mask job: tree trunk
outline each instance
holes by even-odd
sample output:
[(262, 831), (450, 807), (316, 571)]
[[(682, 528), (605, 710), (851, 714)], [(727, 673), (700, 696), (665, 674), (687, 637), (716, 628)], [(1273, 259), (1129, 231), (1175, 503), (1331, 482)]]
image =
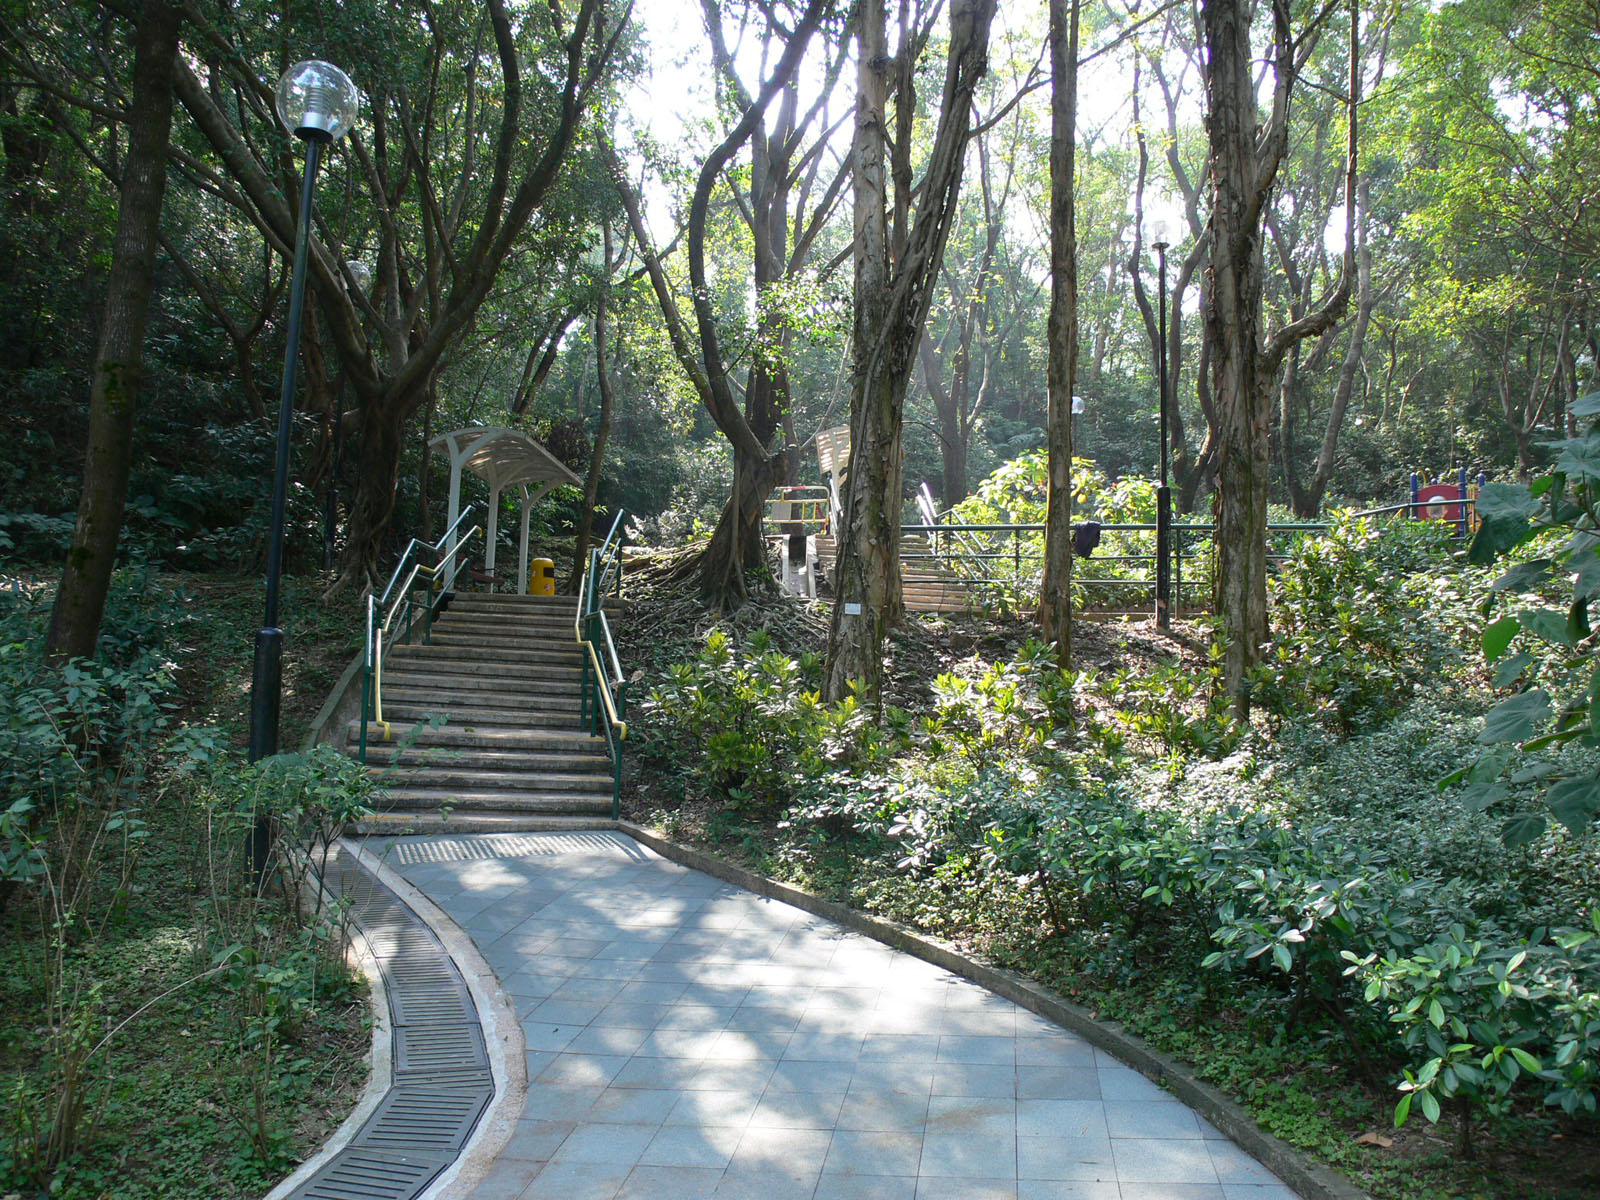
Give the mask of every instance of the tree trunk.
[(855, 326), (851, 413), (852, 447), (845, 489), (824, 695), (836, 702), (858, 687), (875, 700), (880, 694), (883, 634), (901, 617), (900, 520), (903, 489), (902, 414), (905, 393), (954, 218), (971, 127), (970, 110), (975, 85), (986, 71), (989, 33), (995, 11), (994, 0), (956, 0), (951, 5), (947, 64), (939, 114), (917, 198), (915, 221), (910, 220), (910, 128), (917, 97), (913, 93), (915, 38), (903, 35), (898, 88), (894, 210), (897, 253), (891, 263), (886, 178), (888, 67), (883, 0), (867, 0), (858, 7), (858, 90), (854, 141), (855, 221)]
[(1051, 195), (1050, 221), (1052, 294), (1048, 322), (1048, 378), (1046, 545), (1039, 614), (1043, 637), (1055, 643), (1058, 663), (1066, 669), (1071, 661), (1071, 587), (1072, 565), (1071, 516), (1073, 429), (1071, 406), (1078, 362), (1077, 286), (1075, 219), (1075, 136), (1077, 100), (1077, 62), (1080, 6), (1078, 0), (1050, 0), (1050, 46), (1053, 85), (1050, 163)]
[[(567, 591), (576, 593), (586, 567), (598, 493), (606, 450), (612, 428), (614, 394), (606, 361), (609, 291), (603, 288), (597, 297), (594, 321), (594, 348), (600, 399), (599, 417), (585, 483), (583, 507), (575, 542), (572, 572)], [(612, 256), (611, 231), (607, 226), (604, 230), (605, 260), (609, 266)]]
[(141, 382), (143, 352), (166, 179), (167, 151), (171, 125), (174, 67), (178, 56), (179, 9), (161, 0), (149, 0), (138, 9), (127, 156), (120, 190), (118, 219), (100, 343), (93, 370), (88, 438), (78, 516), (46, 639), (46, 653), (52, 660), (91, 656), (96, 646), (120, 536), (131, 464), (132, 440)]
[(330, 591), (350, 583), (359, 586), (376, 578), (378, 557), (385, 549), (391, 531), (402, 451), (402, 423), (376, 397), (362, 397), (357, 410), (359, 415), (356, 462), (356, 476), (360, 483), (350, 503), (346, 555), (340, 578)]
[(1266, 578), (1267, 489), (1270, 469), (1269, 409), (1258, 371), (1258, 326), (1262, 298), (1261, 211), (1264, 195), (1259, 183), (1257, 97), (1253, 74), (1248, 5), (1234, 0), (1205, 0), (1201, 7), (1207, 53), (1208, 127), (1212, 184), (1211, 247), (1205, 327), (1219, 436), (1219, 487), (1215, 502), (1216, 602), (1224, 642), (1223, 685), (1242, 713), (1249, 709), (1243, 689), (1245, 674), (1259, 662), (1267, 635)]

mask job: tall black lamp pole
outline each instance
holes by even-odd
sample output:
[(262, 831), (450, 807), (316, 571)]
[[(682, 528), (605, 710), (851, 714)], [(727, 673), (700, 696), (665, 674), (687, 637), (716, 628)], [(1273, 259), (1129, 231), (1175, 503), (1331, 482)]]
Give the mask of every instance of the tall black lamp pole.
[[(315, 60), (297, 63), (282, 76), (277, 87), (276, 109), (282, 122), (307, 145), (295, 246), (276, 448), (275, 469), (268, 543), (264, 622), (256, 637), (252, 683), (249, 758), (253, 762), (277, 753), (281, 689), (282, 633), (278, 621), (289, 451), (297, 353), (303, 309), (305, 276), (315, 179), (323, 147), (347, 133), (359, 111), (359, 93), (340, 68)], [(258, 821), (253, 850), (258, 869), (263, 867), (271, 829)]]
[(1169, 481), (1167, 302), (1166, 296), (1167, 272), (1166, 252), (1170, 244), (1170, 235), (1164, 227), (1157, 227), (1152, 244), (1158, 255), (1158, 400), (1160, 452), (1160, 484), (1157, 491), (1157, 523), (1155, 616), (1157, 627), (1165, 632), (1171, 624), (1171, 496)]

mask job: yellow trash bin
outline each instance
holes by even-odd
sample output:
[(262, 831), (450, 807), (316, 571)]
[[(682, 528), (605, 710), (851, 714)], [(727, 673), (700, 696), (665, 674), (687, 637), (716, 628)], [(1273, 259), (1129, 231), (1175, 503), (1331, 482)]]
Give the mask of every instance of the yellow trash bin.
[(555, 592), (555, 569), (553, 561), (545, 558), (532, 559), (527, 592), (531, 595), (553, 596)]

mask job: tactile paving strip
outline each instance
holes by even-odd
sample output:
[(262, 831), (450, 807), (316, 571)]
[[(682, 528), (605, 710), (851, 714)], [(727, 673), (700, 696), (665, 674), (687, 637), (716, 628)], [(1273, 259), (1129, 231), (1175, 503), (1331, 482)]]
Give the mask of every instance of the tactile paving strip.
[(458, 1156), (495, 1093), (483, 1033), (466, 981), (440, 942), (412, 910), (359, 863), (342, 851), (326, 865), (327, 885), (349, 901), (351, 917), (369, 943), (383, 977), (394, 1029), (393, 1071), (390, 1091), (353, 1139), (289, 1195), (294, 1200), (415, 1200)]

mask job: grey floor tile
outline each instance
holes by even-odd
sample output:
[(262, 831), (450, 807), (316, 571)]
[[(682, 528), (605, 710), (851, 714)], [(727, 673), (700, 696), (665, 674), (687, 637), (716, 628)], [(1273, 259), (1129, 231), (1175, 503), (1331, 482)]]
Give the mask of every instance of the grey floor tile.
[(1015, 1068), (1009, 1065), (991, 1064), (939, 1063), (932, 1073), (931, 1090), (933, 1095), (976, 1097), (998, 1097), (1011, 1098), (1015, 1096), (1017, 1080)]
[(1012, 1037), (948, 1034), (940, 1036), (936, 1061), (940, 1063), (985, 1064), (998, 1064), (1013, 1065), (1015, 1061), (1015, 1041)]
[(1117, 1176), (1110, 1139), (1078, 1136), (1052, 1136), (1046, 1137), (1017, 1136), (1017, 1178), (1117, 1182)]
[(543, 1161), (531, 1161), (502, 1157), (495, 1161), (470, 1194), (471, 1200), (518, 1200), (545, 1165)]
[(730, 1169), (724, 1175), (714, 1195), (717, 1200), (812, 1200), (816, 1190), (818, 1174), (799, 1170), (767, 1170), (751, 1171)]
[(607, 1026), (597, 1021), (586, 1028), (564, 1048), (567, 1053), (632, 1056), (648, 1035), (649, 1030), (636, 1028)]
[(577, 1200), (580, 1196), (586, 1200), (612, 1200), (623, 1185), (632, 1168), (584, 1162), (550, 1162), (522, 1194), (520, 1200)]
[(528, 1089), (521, 1116), (525, 1120), (576, 1121), (582, 1118), (606, 1089), (600, 1086), (574, 1086), (540, 1085)]
[(624, 1055), (606, 1055), (563, 1052), (557, 1055), (543, 1070), (533, 1077), (530, 1086), (561, 1085), (608, 1085), (629, 1058)]
[(615, 1200), (699, 1200), (712, 1197), (723, 1176), (723, 1169), (674, 1166), (641, 1165), (636, 1166), (617, 1195)]
[(1202, 1139), (1135, 1139), (1124, 1138), (1111, 1140), (1119, 1183), (1218, 1183), (1207, 1146)]
[(674, 1093), (674, 1104), (665, 1119), (665, 1124), (730, 1127), (740, 1129), (748, 1126), (761, 1099), (760, 1090), (703, 1090)]
[(727, 1166), (743, 1135), (743, 1129), (718, 1126), (670, 1125), (659, 1128), (639, 1159), (641, 1165), (662, 1165), (721, 1169)]
[(1299, 1200), (1296, 1194), (1285, 1185), (1279, 1184), (1262, 1185), (1258, 1184), (1234, 1184), (1225, 1182), (1222, 1186), (1224, 1200)]
[(680, 1097), (680, 1093), (674, 1089), (612, 1088), (603, 1091), (582, 1118), (588, 1123), (658, 1125), (667, 1119)]
[(1281, 1181), (1264, 1166), (1238, 1146), (1230, 1142), (1208, 1140), (1206, 1144), (1219, 1179), (1224, 1184), (1282, 1186)]
[(1149, 1101), (1108, 1101), (1104, 1103), (1108, 1128), (1112, 1138), (1201, 1138), (1201, 1131), (1195, 1114), (1184, 1105)]
[(1176, 1183), (1134, 1183), (1122, 1182), (1121, 1187), (1122, 1200), (1227, 1200), (1220, 1185), (1210, 1184)]
[(842, 1094), (852, 1083), (856, 1076), (858, 1064), (851, 1062), (817, 1061), (784, 1061), (775, 1065), (768, 1083), (769, 1090), (776, 1092), (836, 1092)]
[(1019, 1136), (1046, 1137), (1086, 1137), (1104, 1141), (1109, 1138), (1104, 1105), (1097, 1101), (1075, 1100), (1019, 1099), (1017, 1103), (1017, 1131)]
[(1093, 1047), (1082, 1040), (1063, 1033), (1056, 1036), (1019, 1035), (1016, 1041), (1016, 1061), (1019, 1065), (1073, 1067), (1094, 1067)]
[(1017, 1186), (1018, 1200), (1121, 1200), (1120, 1186), (1113, 1182), (1069, 1181), (1048, 1180), (1019, 1180)]
[(941, 1178), (924, 1175), (918, 1181), (916, 1200), (1017, 1200), (1018, 1193), (1015, 1181), (980, 1177), (963, 1177)]
[(543, 1021), (533, 1022), (524, 1017), (522, 1021), (526, 1048), (529, 1052), (540, 1051), (561, 1051), (584, 1030), (585, 1026), (581, 1024), (573, 1025), (551, 1024)]
[(769, 1088), (751, 1116), (750, 1125), (751, 1129), (764, 1128), (830, 1130), (835, 1128), (844, 1097), (842, 1091), (826, 1092), (776, 1092)]
[(938, 1035), (928, 1034), (868, 1034), (863, 1043), (861, 1057), (864, 1061), (881, 1060), (923, 1062), (932, 1062), (936, 1060), (940, 1039)]
[(825, 1171), (818, 1180), (813, 1200), (915, 1200), (917, 1181), (916, 1176), (852, 1175), (835, 1175)]
[(836, 1126), (840, 1130), (922, 1132), (927, 1122), (929, 1098), (924, 1094), (887, 1091), (859, 1090), (853, 1084), (838, 1115)]
[(814, 1183), (825, 1160), (832, 1137), (831, 1130), (762, 1127), (752, 1126), (741, 1133), (740, 1141), (729, 1164), (730, 1171), (744, 1174), (759, 1173), (795, 1173), (797, 1177), (808, 1174)]
[(1125, 1067), (1106, 1068), (1102, 1067), (1098, 1071), (1102, 1098), (1112, 1101), (1176, 1102), (1176, 1097), (1132, 1069)]
[(998, 1178), (1011, 1182), (1015, 1180), (1017, 1167), (1016, 1139), (975, 1133), (969, 1130), (950, 1132), (935, 1131), (930, 1121), (930, 1128), (924, 1136), (918, 1173), (920, 1177)]
[(826, 1175), (915, 1176), (918, 1170), (923, 1138), (917, 1133), (876, 1131), (835, 1131), (822, 1172)]
[(563, 1142), (551, 1159), (552, 1164), (578, 1162), (632, 1168), (657, 1131), (653, 1126), (580, 1124)]
[(1017, 1095), (1019, 1099), (1094, 1100), (1103, 1099), (1102, 1086), (1104, 1073), (1091, 1068), (1034, 1066), (1017, 1066)]
[(542, 1162), (548, 1160), (576, 1127), (576, 1121), (548, 1120), (533, 1118), (524, 1118), (518, 1121), (500, 1154), (500, 1158)]

